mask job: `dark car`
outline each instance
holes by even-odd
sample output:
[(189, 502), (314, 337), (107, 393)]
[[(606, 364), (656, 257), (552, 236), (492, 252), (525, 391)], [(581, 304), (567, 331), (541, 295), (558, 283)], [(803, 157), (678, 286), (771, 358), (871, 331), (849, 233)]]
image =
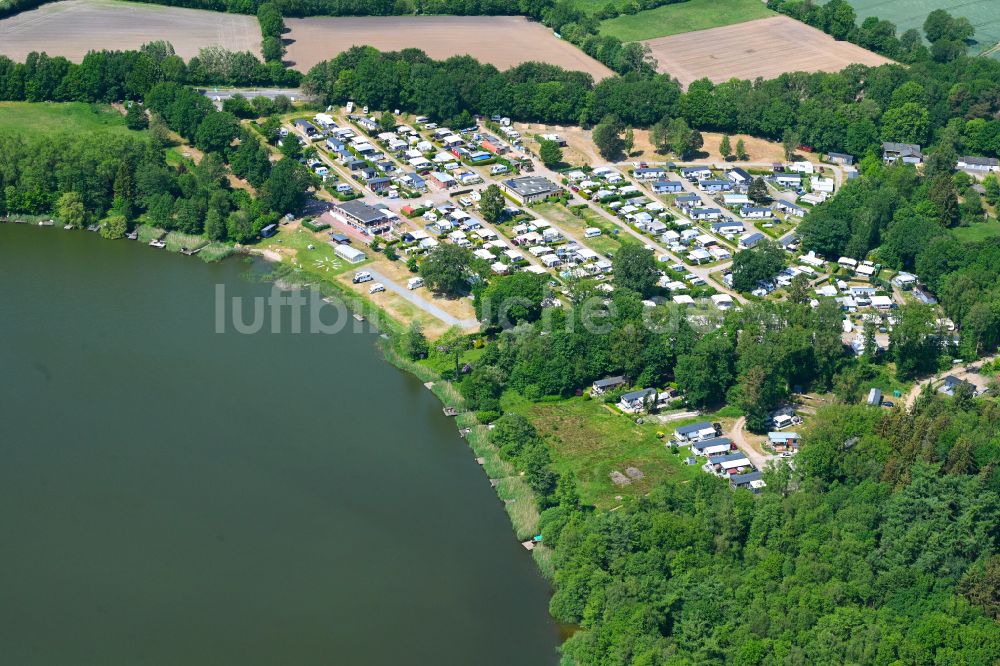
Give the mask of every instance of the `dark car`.
[(881, 403), (882, 407), (888, 408), (892, 408), (896, 405), (891, 401), (885, 400)]

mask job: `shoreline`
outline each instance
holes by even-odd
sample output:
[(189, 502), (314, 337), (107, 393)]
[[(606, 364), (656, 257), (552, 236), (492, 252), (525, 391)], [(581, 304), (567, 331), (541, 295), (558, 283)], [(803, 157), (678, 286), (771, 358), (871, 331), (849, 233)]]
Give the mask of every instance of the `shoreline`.
[[(403, 356), (395, 346), (399, 336), (405, 333), (408, 322), (394, 318), (376, 304), (335, 281), (320, 281), (303, 284), (295, 282), (290, 275), (270, 275), (264, 279), (302, 288), (316, 289), (323, 296), (332, 295), (324, 292), (324, 286), (341, 298), (352, 311), (363, 316), (381, 336), (376, 344), (387, 363), (419, 379), (438, 399), (442, 407), (456, 410), (455, 422), (457, 431), (470, 429), (463, 437), (482, 468), (497, 498), (502, 502), (513, 532), (519, 543), (536, 536), (540, 516), (537, 506), (537, 496), (524, 479), (515, 473), (510, 463), (502, 459), (498, 449), (490, 442), (488, 426), (481, 424), (473, 412), (467, 411), (464, 399), (452, 383), (430, 368)], [(551, 563), (553, 551), (540, 544), (529, 551), (541, 574), (551, 584), (554, 573)], [(295, 270), (274, 252), (250, 249), (246, 254), (276, 266), (280, 266), (289, 271)]]

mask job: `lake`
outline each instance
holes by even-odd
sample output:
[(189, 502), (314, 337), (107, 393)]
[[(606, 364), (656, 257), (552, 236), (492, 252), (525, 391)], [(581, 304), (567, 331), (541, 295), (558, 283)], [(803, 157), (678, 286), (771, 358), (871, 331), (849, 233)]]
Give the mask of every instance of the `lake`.
[(546, 612), (550, 589), (514, 536), (506, 515), (473, 455), (428, 389), (382, 360), (372, 334), (215, 333), (215, 288), (222, 283), (230, 296), (267, 296), (271, 286), (242, 278), (250, 266), (240, 259), (213, 265), (127, 241), (106, 242), (94, 234), (6, 224), (0, 226), (0, 639), (5, 664), (48, 666), (351, 664), (555, 664), (560, 632)]

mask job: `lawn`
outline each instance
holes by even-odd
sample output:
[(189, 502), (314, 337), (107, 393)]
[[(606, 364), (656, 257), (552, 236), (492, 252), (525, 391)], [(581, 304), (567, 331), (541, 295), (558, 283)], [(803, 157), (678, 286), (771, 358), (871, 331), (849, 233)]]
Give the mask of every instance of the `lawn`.
[(776, 15), (759, 0), (690, 0), (681, 3), (666, 5), (632, 15), (623, 15), (613, 19), (606, 20), (601, 23), (601, 34), (613, 36), (625, 41), (638, 41), (735, 24)]
[[(597, 252), (608, 256), (612, 255), (620, 248), (621, 244), (614, 235), (617, 227), (589, 207), (581, 209), (579, 217), (561, 204), (545, 204), (537, 204), (532, 210), (546, 219), (576, 236), (581, 243)], [(602, 235), (594, 238), (584, 238), (584, 230), (589, 227), (596, 227), (602, 229)]]
[(277, 235), (261, 241), (258, 247), (281, 255), (283, 259), (298, 271), (306, 275), (326, 281), (332, 281), (333, 277), (351, 269), (356, 269), (364, 264), (351, 264), (338, 257), (333, 248), (326, 240), (323, 233), (314, 233), (296, 225), (294, 226), (281, 226)]
[(0, 102), (0, 130), (29, 131), (33, 133), (77, 132), (88, 132), (102, 130), (121, 132), (128, 132), (123, 116), (110, 106), (77, 102), (65, 103), (56, 103)]
[[(520, 398), (504, 395), (504, 410), (524, 414), (545, 438), (550, 447), (556, 469), (561, 472), (572, 471), (576, 475), (579, 493), (584, 501), (605, 509), (620, 505), (620, 497), (643, 495), (660, 482), (669, 479), (683, 482), (703, 473), (698, 467), (683, 465), (684, 449), (675, 456), (656, 435), (658, 431), (671, 433), (676, 424), (646, 423), (638, 426), (632, 417), (618, 413), (600, 402), (581, 397), (554, 402), (532, 403)], [(616, 486), (608, 475), (614, 471), (625, 473), (628, 467), (638, 468), (644, 476), (624, 486)]]
[(988, 222), (973, 223), (968, 226), (957, 227), (952, 230), (956, 238), (964, 242), (976, 242), (1000, 237), (1000, 220), (991, 218)]

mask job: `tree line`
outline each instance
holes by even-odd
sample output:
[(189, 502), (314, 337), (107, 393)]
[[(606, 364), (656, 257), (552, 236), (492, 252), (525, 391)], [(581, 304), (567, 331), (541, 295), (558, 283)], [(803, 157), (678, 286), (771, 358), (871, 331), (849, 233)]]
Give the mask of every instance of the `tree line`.
[[(768, 7), (824, 31), (839, 40), (846, 40), (895, 60), (908, 63), (920, 62), (930, 59), (940, 62), (948, 62), (968, 53), (968, 42), (973, 38), (974, 28), (969, 20), (963, 17), (953, 17), (946, 11), (939, 9), (930, 12), (923, 25), (923, 34), (913, 27), (897, 37), (895, 24), (887, 20), (871, 17), (865, 18), (859, 26), (856, 22), (856, 12), (847, 0), (832, 0), (821, 5), (804, 0), (768, 0)], [(925, 47), (924, 36), (930, 45)]]
[(234, 52), (216, 47), (203, 49), (187, 62), (175, 54), (173, 47), (167, 42), (153, 42), (131, 51), (91, 51), (78, 65), (60, 56), (53, 57), (35, 52), (28, 55), (23, 63), (17, 63), (5, 56), (0, 56), (0, 101), (55, 101), (116, 102), (126, 100), (141, 100), (147, 91), (160, 81), (191, 85), (229, 85), (240, 86), (295, 85), (300, 81), (298, 73), (283, 68), (280, 63), (263, 63), (250, 52)]
[(262, 53), (266, 62), (281, 62), (285, 52), (282, 37), (286, 29), (282, 14), (276, 4), (271, 2), (261, 3), (257, 10), (257, 16), (262, 36)]
[[(389, 16), (419, 14), (478, 15), (525, 15), (538, 18), (542, 9), (552, 4), (552, 0), (521, 0), (512, 3), (499, 0), (276, 0), (275, 4), (283, 15), (294, 17), (319, 16)], [(271, 4), (260, 0), (139, 0), (156, 4), (254, 15), (262, 4)]]
[[(114, 221), (122, 236), (126, 227), (139, 223), (208, 237), (211, 241), (252, 242), (264, 226), (278, 221), (280, 215), (300, 209), (311, 181), (308, 172), (294, 160), (282, 159), (272, 166), (267, 151), (250, 131), (232, 129), (224, 113), (218, 112), (191, 126), (177, 125), (180, 130), (192, 131), (208, 151), (197, 165), (174, 167), (167, 164), (157, 124), (164, 122), (155, 114), (150, 133), (122, 135), (107, 132), (37, 134), (0, 132), (0, 148), (6, 158), (0, 171), (0, 214), (53, 215), (62, 221), (80, 227)], [(151, 94), (150, 105), (163, 112), (170, 122), (188, 122), (190, 115), (179, 110), (185, 103), (176, 100), (162, 107), (168, 91), (157, 90)], [(232, 171), (255, 186), (257, 195), (229, 186), (227, 160)]]
[(502, 114), (524, 122), (593, 125), (612, 115), (623, 125), (635, 127), (668, 126), (680, 118), (692, 129), (730, 134), (742, 133), (778, 141), (788, 133), (815, 150), (845, 152), (860, 157), (879, 148), (882, 141), (918, 143), (927, 148), (949, 127), (955, 128), (958, 149), (984, 155), (1000, 155), (1000, 61), (962, 56), (945, 64), (927, 60), (908, 66), (886, 65), (873, 68), (855, 64), (837, 73), (788, 73), (771, 80), (734, 80), (716, 85), (705, 78), (691, 83), (686, 92), (669, 75), (633, 73), (609, 77), (595, 84), (591, 76), (540, 63), (527, 63), (503, 72), (464, 56), (436, 62), (415, 48), (386, 54), (367, 47), (356, 47), (314, 67), (304, 78), (304, 86), (330, 104), (353, 100), (377, 108), (399, 108), (464, 127), (474, 115)]

